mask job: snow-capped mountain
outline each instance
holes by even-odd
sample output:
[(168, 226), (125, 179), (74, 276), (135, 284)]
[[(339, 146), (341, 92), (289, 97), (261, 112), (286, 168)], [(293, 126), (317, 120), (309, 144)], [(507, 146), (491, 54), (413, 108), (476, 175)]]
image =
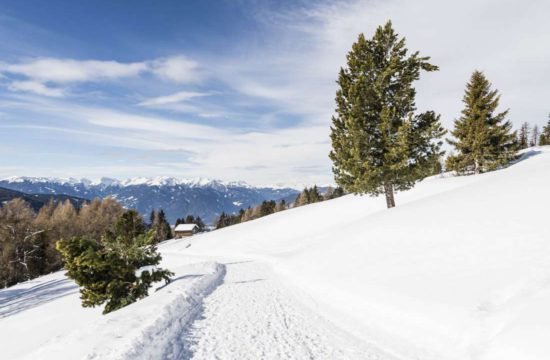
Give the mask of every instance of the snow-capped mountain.
[(120, 180), (105, 177), (96, 182), (88, 179), (29, 177), (11, 177), (0, 180), (0, 187), (33, 194), (63, 194), (87, 199), (111, 197), (115, 198), (128, 208), (134, 208), (146, 215), (154, 209), (162, 208), (166, 213), (168, 219), (172, 224), (179, 217), (190, 215), (199, 216), (209, 223), (222, 212), (232, 213), (249, 206), (253, 206), (265, 200), (293, 200), (299, 192), (293, 188), (283, 188), (255, 187), (243, 182), (227, 182), (203, 178), (193, 179), (179, 179), (171, 177), (144, 178), (142, 177)]

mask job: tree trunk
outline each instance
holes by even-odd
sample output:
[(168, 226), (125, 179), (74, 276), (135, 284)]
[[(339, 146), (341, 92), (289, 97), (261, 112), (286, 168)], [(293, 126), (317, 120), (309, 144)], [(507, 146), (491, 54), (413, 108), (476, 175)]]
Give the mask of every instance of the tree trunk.
[(384, 186), (387, 208), (391, 208), (395, 207), (395, 203), (393, 187), (392, 184), (386, 183)]

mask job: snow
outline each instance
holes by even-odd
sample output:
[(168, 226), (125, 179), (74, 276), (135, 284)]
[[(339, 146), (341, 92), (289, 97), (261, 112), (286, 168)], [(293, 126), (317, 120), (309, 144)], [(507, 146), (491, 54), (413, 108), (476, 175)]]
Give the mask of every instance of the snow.
[(337, 184), (333, 183), (322, 183), (310, 181), (308, 182), (279, 182), (270, 184), (270, 183), (263, 184), (257, 186), (260, 188), (280, 189), (278, 190), (285, 189), (293, 189), (298, 191), (302, 191), (303, 189), (315, 186), (320, 187), (331, 187), (335, 188)]
[(292, 209), (252, 221), (193, 237), (165, 242), (159, 248), (163, 256), (163, 265), (176, 272), (176, 282), (152, 292), (149, 297), (116, 312), (103, 316), (100, 309), (82, 309), (75, 288), (60, 272), (0, 291), (0, 339), (25, 339), (2, 343), (2, 359), (119, 359), (132, 358), (163, 359), (258, 359), (299, 358), (332, 359), (514, 360), (546, 359), (550, 357), (550, 233), (547, 204), (550, 194), (550, 147), (540, 147), (524, 154), (523, 160), (505, 169), (481, 175), (457, 177), (448, 174), (427, 179), (411, 190), (396, 195), (397, 207), (388, 211), (382, 198), (351, 196)]
[(307, 307), (301, 305), (301, 295), (288, 291), (288, 287), (281, 283), (269, 267), (253, 261), (226, 262), (227, 273), (223, 284), (210, 296), (205, 298), (203, 316), (193, 323), (183, 339), (184, 343), (189, 344), (189, 354), (195, 359), (211, 359), (215, 356), (220, 359), (377, 359), (378, 350), (339, 329)]
[(242, 181), (228, 181), (206, 178), (178, 178), (166, 176), (160, 176), (151, 178), (147, 177), (137, 177), (120, 180), (112, 178), (103, 177), (98, 180), (93, 181), (86, 178), (79, 179), (73, 178), (40, 177), (12, 176), (0, 179), (0, 181), (11, 183), (29, 182), (34, 183), (51, 183), (63, 185), (67, 184), (72, 185), (82, 185), (86, 187), (101, 185), (108, 187), (123, 187), (144, 185), (149, 186), (172, 186), (183, 185), (191, 187), (232, 187), (259, 188)]
[(102, 185), (107, 187), (110, 186), (120, 186), (121, 184), (119, 180), (112, 178), (107, 177), (103, 177), (98, 181), (92, 182), (88, 180), (87, 184), (90, 185)]
[(70, 178), (45, 177), (37, 177), (15, 176), (3, 178), (0, 181), (4, 181), (12, 183), (28, 182), (35, 183), (45, 183), (49, 182), (53, 183), (62, 184), (75, 185), (81, 183), (86, 183), (91, 182), (87, 179), (78, 179), (70, 177)]
[(0, 333), (4, 339), (25, 339), (24, 346), (16, 340), (2, 346), (2, 358), (9, 359), (160, 359), (181, 358), (177, 355), (185, 351), (184, 344), (178, 340), (187, 327), (200, 313), (200, 305), (203, 298), (208, 294), (222, 281), (226, 269), (223, 265), (211, 262), (170, 267), (176, 274), (173, 282), (167, 285), (157, 285), (158, 291), (150, 290), (150, 296), (130, 306), (103, 316), (99, 308), (87, 309), (81, 308), (76, 285), (64, 277), (61, 271), (11, 288), (0, 292)]
[(175, 227), (175, 231), (191, 231), (198, 227), (198, 225), (194, 224), (179, 224)]

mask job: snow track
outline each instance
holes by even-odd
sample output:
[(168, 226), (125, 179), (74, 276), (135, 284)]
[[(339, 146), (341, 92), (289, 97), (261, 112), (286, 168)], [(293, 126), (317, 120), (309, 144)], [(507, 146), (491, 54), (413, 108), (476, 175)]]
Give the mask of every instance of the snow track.
[(268, 266), (255, 261), (226, 263), (227, 272), (223, 283), (211, 295), (204, 299), (204, 313), (190, 327), (182, 340), (187, 350), (178, 359), (361, 359), (389, 359), (378, 351), (337, 328), (331, 323), (317, 315), (294, 296), (293, 291), (278, 280)]
[(203, 275), (190, 275), (198, 277), (198, 280), (187, 294), (181, 294), (162, 310), (154, 324), (143, 330), (140, 335), (131, 346), (129, 351), (124, 354), (122, 358), (130, 360), (137, 359), (160, 359), (167, 360), (188, 358), (189, 349), (186, 343), (181, 340), (190, 325), (203, 312), (203, 300), (222, 283), (226, 271), (224, 265), (220, 264), (215, 264), (215, 269), (212, 273)]
[[(85, 309), (80, 306), (76, 286), (60, 272), (9, 289), (13, 294), (5, 290), (0, 293), (0, 309), (5, 316), (0, 323), (0, 335), (6, 334), (5, 329), (12, 329), (11, 333), (18, 338), (28, 330), (27, 326), (18, 324), (30, 324), (36, 319), (40, 328), (47, 329), (42, 337), (35, 336), (28, 341), (33, 345), (30, 350), (24, 347), (13, 347), (3, 350), (2, 359), (19, 359), (116, 360), (168, 360), (188, 358), (187, 344), (182, 340), (189, 326), (203, 312), (203, 300), (222, 283), (225, 273), (225, 265), (214, 262), (198, 262), (171, 268), (176, 274), (172, 282), (166, 285), (158, 284), (156, 290), (150, 290), (150, 296), (120, 310), (104, 315), (100, 315), (101, 308)], [(172, 259), (173, 263), (188, 263), (188, 258), (181, 256), (176, 259)], [(52, 314), (48, 317), (35, 318), (35, 312)], [(67, 346), (75, 343), (79, 346)]]

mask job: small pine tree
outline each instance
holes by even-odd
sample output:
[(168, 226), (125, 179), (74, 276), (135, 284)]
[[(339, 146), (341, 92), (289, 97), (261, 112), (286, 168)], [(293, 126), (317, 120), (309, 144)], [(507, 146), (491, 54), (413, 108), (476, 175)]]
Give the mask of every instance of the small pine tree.
[(309, 204), (319, 202), (323, 200), (316, 185), (315, 185), (311, 188), (310, 189), (308, 195), (309, 195), (308, 202)]
[(512, 123), (505, 120), (508, 110), (500, 113), (495, 113), (499, 103), (500, 97), (497, 90), (491, 90), (491, 85), (482, 72), (475, 70), (467, 86), (463, 100), (465, 107), (460, 118), (455, 121), (455, 129), (451, 132), (455, 139), (447, 141), (456, 148), (457, 153), (447, 158), (446, 165), (447, 170), (454, 170), (460, 173), (471, 172), (477, 173), (498, 168), (505, 165), (516, 157), (516, 134), (511, 132)]
[(114, 233), (121, 241), (125, 241), (126, 243), (130, 243), (136, 238), (140, 235), (145, 233), (146, 227), (143, 221), (142, 217), (137, 211), (132, 209), (124, 212), (120, 217), (114, 227)]
[(345, 193), (342, 187), (336, 187), (334, 190), (332, 198), (337, 198), (343, 196)]
[(285, 199), (282, 199), (277, 206), (276, 211), (278, 212), (283, 211), (287, 209), (287, 207)]
[(149, 219), (149, 223), (150, 227), (153, 227), (156, 219), (157, 214), (155, 210), (156, 209), (153, 209), (150, 214)]
[(362, 33), (347, 56), (347, 68), (340, 70), (338, 81), (339, 88), (336, 95), (336, 114), (332, 120), (331, 134), (332, 148), (330, 153), (336, 184), (353, 193), (376, 195), (385, 194), (388, 209), (395, 206), (394, 192), (409, 189), (425, 175), (423, 169), (435, 153), (440, 155), (442, 142), (437, 140), (445, 133), (439, 122), (440, 116), (431, 111), (416, 115), (414, 82), (419, 79), (421, 71), (434, 72), (439, 68), (429, 63), (429, 57), (421, 57), (418, 52), (408, 54), (404, 38), (399, 38), (390, 21), (378, 28), (372, 38), (367, 40)]
[(276, 205), (275, 201), (271, 200), (272, 201), (263, 201), (260, 208), (260, 215), (261, 217), (269, 215), (274, 213), (276, 209)]
[(172, 238), (172, 233), (170, 225), (166, 219), (165, 213), (161, 208), (160, 210), (152, 213), (153, 217), (151, 225), (151, 229), (154, 231), (154, 236), (155, 244)]
[(549, 119), (547, 125), (543, 127), (542, 131), (539, 138), (539, 145), (543, 146), (546, 145), (550, 145), (550, 113), (549, 115)]
[(519, 149), (525, 149), (529, 147), (529, 132), (530, 128), (528, 123), (524, 122), (521, 126), (519, 131), (518, 136), (517, 144)]
[(67, 276), (73, 279), (80, 287), (82, 303), (83, 307), (94, 307), (105, 303), (104, 314), (121, 308), (147, 296), (152, 283), (163, 280), (168, 283), (173, 273), (160, 267), (141, 271), (138, 276), (138, 271), (141, 267), (159, 265), (161, 258), (154, 245), (154, 232), (134, 231), (135, 227), (129, 231), (128, 224), (136, 224), (133, 220), (137, 219), (135, 211), (129, 210), (123, 214), (116, 225), (116, 233), (108, 235), (100, 242), (84, 237), (75, 237), (57, 242), (57, 248), (63, 256), (68, 271)]
[(194, 224), (195, 222), (195, 217), (192, 215), (188, 215), (185, 219), (185, 223), (188, 224)]
[(227, 226), (228, 223), (227, 218), (228, 216), (224, 213), (226, 212), (222, 212), (218, 218), (216, 222), (216, 229), (220, 229)]

